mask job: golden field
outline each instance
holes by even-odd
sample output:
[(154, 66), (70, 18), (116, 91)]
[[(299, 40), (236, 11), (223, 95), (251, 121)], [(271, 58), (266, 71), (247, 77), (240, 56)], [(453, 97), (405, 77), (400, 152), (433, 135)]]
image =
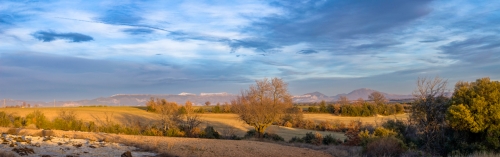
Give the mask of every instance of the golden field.
[[(35, 110), (39, 110), (44, 113), (47, 118), (51, 120), (58, 116), (58, 112), (62, 110), (66, 110), (75, 112), (78, 119), (82, 119), (84, 121), (93, 121), (99, 123), (111, 122), (121, 124), (132, 124), (138, 121), (142, 123), (150, 123), (159, 117), (157, 114), (145, 111), (145, 108), (137, 107), (71, 107), (61, 108), (55, 107), (57, 108), (1, 108), (0, 111), (11, 113), (21, 116), (25, 116)], [(223, 135), (227, 135), (234, 134), (238, 136), (243, 136), (248, 130), (252, 129), (252, 127), (239, 120), (237, 114), (223, 113), (219, 113), (215, 114), (211, 113), (205, 113), (203, 114), (199, 114), (203, 122), (201, 127), (212, 126)], [(342, 122), (346, 124), (354, 120), (358, 120), (364, 123), (373, 124), (375, 125), (387, 120), (396, 118), (405, 120), (408, 116), (404, 114), (392, 116), (364, 117), (346, 117), (336, 116), (329, 114), (304, 114), (304, 119), (309, 120), (313, 120), (317, 122), (322, 121)], [(275, 133), (281, 136), (286, 140), (288, 140), (295, 136), (300, 137), (304, 136), (308, 132), (317, 132), (324, 135), (331, 134), (336, 138), (338, 138), (342, 140), (346, 138), (343, 133), (324, 131), (318, 131), (278, 126), (273, 125), (268, 128), (266, 132)]]

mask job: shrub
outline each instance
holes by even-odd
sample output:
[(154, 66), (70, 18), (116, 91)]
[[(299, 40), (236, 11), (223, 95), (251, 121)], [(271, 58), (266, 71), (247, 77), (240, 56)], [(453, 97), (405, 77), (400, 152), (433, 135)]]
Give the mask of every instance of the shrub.
[(315, 133), (315, 137), (313, 141), (312, 140), (312, 144), (319, 145), (321, 145), (323, 140), (323, 138), (321, 134), (317, 132)]
[(306, 133), (306, 136), (303, 137), (303, 141), (306, 143), (318, 145), (321, 145), (323, 139), (322, 135), (317, 132), (313, 133), (311, 132)]
[(168, 129), (165, 134), (165, 136), (172, 137), (181, 137), (185, 136), (185, 132), (182, 132), (179, 128), (175, 127)]
[(10, 119), (10, 115), (9, 115), (6, 113), (2, 111), (0, 113), (0, 127), (7, 127), (9, 126), (11, 122)]
[(25, 118), (18, 116), (12, 116), (13, 121), (12, 122), (13, 126), (17, 128), (21, 127), (26, 125), (26, 121)]
[(244, 137), (245, 138), (249, 138), (256, 137), (258, 134), (256, 130), (253, 129), (248, 131), (247, 132)]
[(295, 136), (296, 137), (291, 138), (289, 141), (289, 143), (293, 143), (296, 142), (300, 143), (304, 143), (304, 138), (300, 138)]
[(198, 138), (204, 136), (205, 136), (204, 130), (203, 132), (199, 127), (194, 127), (196, 128), (191, 129), (189, 135), (191, 137)]
[(205, 113), (206, 112), (204, 108), (202, 107), (198, 108), (200, 109), (195, 110), (196, 113)]
[(284, 138), (276, 134), (269, 133), (265, 133), (263, 136), (263, 138), (268, 139), (275, 141), (284, 141)]
[(312, 143), (312, 141), (313, 141), (315, 137), (313, 133), (311, 132), (307, 132), (309, 133), (305, 133), (307, 134), (302, 138), (305, 143)]
[(43, 113), (39, 110), (35, 110), (35, 111), (27, 115), (26, 116), (27, 124), (33, 124), (39, 129), (47, 129), (49, 128), (49, 124), (50, 122)]
[(316, 125), (314, 121), (310, 119), (309, 120), (305, 120), (304, 123), (304, 127), (303, 125), (304, 129), (308, 129), (313, 130), (316, 128)]
[(293, 127), (293, 124), (291, 122), (287, 121), (286, 121), (283, 126), (288, 127)]
[(326, 135), (323, 139), (322, 142), (324, 145), (328, 145), (332, 144), (337, 145), (342, 143), (342, 141), (338, 139), (336, 139), (330, 134)]
[(333, 126), (330, 122), (331, 121), (323, 121), (319, 123), (318, 128), (319, 130), (324, 131), (333, 130), (334, 127)]
[(357, 146), (361, 144), (361, 140), (359, 136), (360, 131), (360, 127), (362, 123), (359, 121), (351, 121), (351, 122), (348, 127), (349, 128), (347, 132), (345, 134), (347, 137), (346, 142), (343, 144), (353, 146)]
[(405, 128), (407, 128), (407, 125), (403, 122), (405, 121), (399, 120), (391, 120), (393, 119), (389, 120), (382, 124), (383, 127), (388, 129), (396, 131), (398, 133), (403, 133), (405, 132)]
[(214, 139), (218, 139), (220, 138), (220, 134), (211, 126), (207, 126), (204, 130), (204, 138)]
[(379, 127), (377, 128), (376, 128), (374, 132), (374, 136), (383, 137), (387, 137), (391, 136), (392, 137), (397, 135), (397, 133), (391, 130), (387, 129), (383, 127)]
[(313, 106), (309, 106), (311, 107), (308, 107), (308, 112), (312, 113), (316, 113), (319, 112), (319, 109)]
[(240, 140), (243, 138), (236, 136), (238, 135), (234, 135), (234, 134), (228, 137), (230, 138), (227, 139), (236, 140)]
[(148, 136), (162, 136), (163, 134), (164, 133), (160, 130), (155, 128), (149, 128), (151, 129), (147, 129), (141, 134)]
[(370, 157), (372, 156), (376, 157), (381, 156), (390, 156), (392, 157), (401, 156), (402, 153), (405, 152), (404, 142), (394, 137), (383, 137), (375, 140), (369, 143), (368, 144), (366, 148), (366, 155)]

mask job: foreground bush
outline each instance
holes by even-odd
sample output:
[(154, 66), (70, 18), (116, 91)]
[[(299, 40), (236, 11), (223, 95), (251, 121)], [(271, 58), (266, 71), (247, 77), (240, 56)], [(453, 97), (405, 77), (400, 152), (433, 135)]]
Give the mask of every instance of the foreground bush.
[(336, 139), (330, 134), (328, 135), (326, 135), (323, 139), (323, 141), (322, 141), (324, 145), (329, 145), (333, 144), (334, 145), (338, 145), (342, 143), (342, 141), (338, 139)]
[(330, 145), (332, 144), (337, 145), (342, 143), (342, 141), (338, 139), (335, 139), (331, 134), (327, 135), (324, 138), (320, 133), (316, 132), (314, 133), (312, 132), (308, 132), (305, 136), (301, 138), (297, 137), (293, 137), (293, 138), (289, 140), (289, 143), (305, 143), (317, 145), (322, 145), (322, 144), (326, 145)]
[(284, 141), (284, 138), (276, 134), (269, 133), (265, 133), (263, 136), (264, 139), (269, 139), (275, 141)]
[(204, 130), (204, 135), (201, 137), (212, 139), (218, 139), (220, 138), (220, 134), (211, 126), (207, 126)]
[(394, 137), (382, 137), (376, 139), (369, 143), (368, 144), (366, 148), (366, 155), (370, 157), (378, 157), (382, 156), (389, 157), (396, 157), (401, 156), (401, 154), (405, 152), (404, 142)]

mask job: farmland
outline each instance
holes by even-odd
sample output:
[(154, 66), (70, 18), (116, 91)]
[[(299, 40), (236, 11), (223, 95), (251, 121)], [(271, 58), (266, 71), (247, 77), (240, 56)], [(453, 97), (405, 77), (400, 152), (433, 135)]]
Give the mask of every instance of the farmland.
[[(156, 113), (146, 112), (142, 107), (67, 107), (65, 108), (2, 108), (0, 111), (3, 111), (7, 113), (12, 113), (18, 116), (24, 116), (36, 110), (43, 112), (48, 119), (53, 119), (57, 117), (59, 111), (63, 110), (72, 111), (76, 114), (77, 118), (83, 121), (93, 121), (99, 123), (111, 122), (118, 124), (130, 124), (136, 121), (147, 122), (152, 122), (159, 118)], [(220, 113), (218, 114), (208, 113), (199, 114), (202, 121), (201, 127), (212, 126), (222, 134), (228, 134), (233, 133), (238, 136), (244, 136), (246, 132), (252, 128), (252, 127), (239, 120), (238, 115), (229, 113)], [(382, 117), (346, 117), (336, 116), (329, 114), (304, 114), (304, 119), (310, 119), (316, 121), (337, 121), (345, 123), (348, 123), (353, 120), (358, 120), (367, 123), (374, 124), (393, 117), (394, 116)], [(273, 125), (268, 128), (268, 132), (277, 134), (288, 140), (295, 136), (299, 137), (303, 136), (308, 132), (314, 132), (313, 130), (309, 130), (296, 128), (291, 128)], [(346, 138), (343, 133), (323, 131), (316, 131), (324, 135), (332, 134), (333, 136), (342, 140)], [(397, 115), (398, 120), (406, 118), (406, 115)]]

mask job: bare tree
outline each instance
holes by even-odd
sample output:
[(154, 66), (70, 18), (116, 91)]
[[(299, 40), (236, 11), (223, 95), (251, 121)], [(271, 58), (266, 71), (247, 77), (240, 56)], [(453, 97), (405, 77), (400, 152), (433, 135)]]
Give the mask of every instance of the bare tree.
[(338, 102), (339, 104), (344, 105), (348, 105), (349, 103), (349, 99), (345, 96), (340, 96)]
[(272, 124), (273, 122), (277, 122), (286, 111), (286, 109), (292, 107), (292, 101), (291, 96), (288, 92), (287, 88), (287, 84), (281, 79), (277, 78), (269, 79), (266, 78), (262, 80), (256, 80), (256, 85), (251, 85), (248, 90), (242, 91), (241, 95), (232, 101), (234, 105), (234, 110), (239, 116), (241, 120), (250, 125), (254, 127), (258, 133), (260, 138), (264, 133), (266, 128)]
[(423, 78), (418, 78), (417, 84), (417, 88), (414, 93), (415, 101), (412, 106), (411, 113), (409, 119), (410, 125), (415, 126), (417, 132), (417, 136), (420, 140), (424, 142), (424, 149), (430, 152), (437, 153), (444, 155), (444, 148), (446, 140), (445, 129), (446, 125), (446, 121), (445, 117), (447, 108), (450, 104), (449, 98), (444, 96), (444, 92), (446, 89), (447, 81), (437, 77), (433, 79)]
[(383, 94), (379, 92), (375, 91), (377, 92), (372, 92), (369, 96), (368, 98), (373, 101), (374, 101), (374, 103), (378, 105), (383, 104), (387, 102), (387, 100)]
[(193, 136), (193, 129), (199, 126), (202, 122), (199, 115), (194, 112), (193, 104), (189, 100), (187, 101), (186, 102), (184, 107), (185, 109), (185, 113), (180, 115), (181, 116), (178, 120), (181, 125), (185, 130), (187, 132), (188, 136)]
[(163, 128), (165, 131), (173, 127), (176, 127), (177, 125), (177, 121), (179, 118), (178, 109), (179, 109), (178, 105), (174, 102), (169, 102), (164, 99), (157, 99), (155, 103), (156, 108), (156, 112), (158, 112), (161, 125), (163, 126)]
[(211, 104), (211, 102), (210, 101), (206, 101), (205, 104), (205, 106), (210, 106)]

